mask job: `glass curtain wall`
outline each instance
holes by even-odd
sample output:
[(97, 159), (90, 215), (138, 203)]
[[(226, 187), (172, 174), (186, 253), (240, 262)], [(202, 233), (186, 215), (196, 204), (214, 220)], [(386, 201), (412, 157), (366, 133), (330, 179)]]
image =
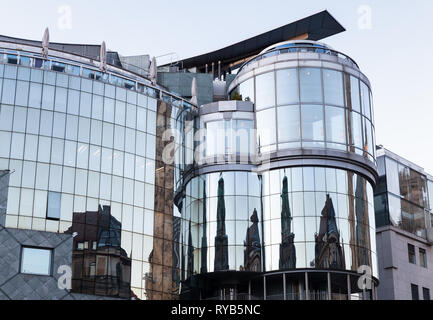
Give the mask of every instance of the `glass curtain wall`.
[(432, 211), (431, 204), (433, 199), (432, 194), (433, 186), (431, 181), (427, 180), (426, 176), (409, 167), (402, 164), (391, 158), (383, 155), (380, 159), (379, 173), (382, 178), (375, 193), (376, 219), (378, 226), (388, 225), (392, 225), (422, 237), (426, 237), (425, 229), (431, 227), (431, 215)]
[[(184, 262), (181, 268), (184, 280), (193, 274), (225, 270), (246, 271), (269, 271), (307, 268), (357, 271), (360, 266), (365, 265), (372, 267), (374, 276), (377, 277), (373, 193), (373, 189), (369, 182), (361, 176), (346, 170), (317, 167), (299, 167), (282, 169), (265, 172), (261, 175), (249, 172), (228, 172), (207, 174), (193, 179), (188, 183), (183, 208), (182, 230)], [(217, 263), (217, 258), (225, 260), (223, 264)]]
[[(36, 68), (19, 65), (0, 65), (0, 170), (11, 170), (8, 192), (7, 213), (2, 219), (6, 227), (75, 234), (73, 253), (73, 279), (72, 286), (74, 292), (126, 298), (170, 298), (176, 293), (170, 284), (154, 285), (162, 278), (163, 270), (172, 266), (172, 262), (159, 260), (154, 251), (155, 239), (171, 239), (173, 231), (161, 234), (158, 216), (154, 205), (164, 202), (169, 193), (156, 188), (161, 185), (173, 192), (174, 175), (162, 176), (156, 183), (163, 144), (157, 145), (157, 130), (176, 128), (179, 115), (185, 106), (178, 100), (166, 95), (164, 100), (157, 99), (156, 89), (145, 90), (146, 95), (116, 83), (112, 84), (88, 78), (47, 70), (43, 64)], [(158, 115), (163, 120), (161, 128), (157, 126)], [(174, 164), (167, 171), (174, 171)]]
[(336, 70), (321, 68), (307, 68), (298, 68), (283, 69), (258, 75), (243, 82), (230, 93), (231, 99), (255, 102), (257, 125), (257, 141), (260, 152), (266, 152), (294, 148), (325, 148), (353, 152), (365, 157), (374, 162), (375, 156), (374, 126), (373, 122), (371, 94), (368, 85), (361, 80), (351, 75)]

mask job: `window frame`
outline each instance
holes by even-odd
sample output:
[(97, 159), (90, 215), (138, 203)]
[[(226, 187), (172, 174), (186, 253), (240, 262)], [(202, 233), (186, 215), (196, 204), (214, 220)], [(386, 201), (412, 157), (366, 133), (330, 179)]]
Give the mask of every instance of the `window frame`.
[(420, 296), (419, 298), (419, 286), (415, 284), (412, 284), (411, 282), (411, 290), (412, 300), (419, 300)]
[[(409, 243), (408, 242), (408, 247), (407, 245), (408, 251), (408, 259), (409, 263), (417, 265), (416, 264), (416, 253), (415, 246)], [(413, 262), (412, 260), (411, 258), (413, 258)], [(412, 250), (413, 248), (413, 252)]]
[(421, 267), (426, 268), (428, 267), (427, 262), (427, 254), (426, 250), (422, 248), (418, 248), (419, 253), (420, 265)]
[[(20, 262), (19, 273), (22, 274), (32, 275), (41, 276), (52, 276), (53, 272), (53, 249), (51, 248), (42, 247), (30, 246), (21, 246), (20, 258)], [(30, 272), (25, 272), (23, 271), (24, 263), (24, 259), (25, 249), (37, 250), (42, 251), (49, 251), (48, 272), (47, 274)]]

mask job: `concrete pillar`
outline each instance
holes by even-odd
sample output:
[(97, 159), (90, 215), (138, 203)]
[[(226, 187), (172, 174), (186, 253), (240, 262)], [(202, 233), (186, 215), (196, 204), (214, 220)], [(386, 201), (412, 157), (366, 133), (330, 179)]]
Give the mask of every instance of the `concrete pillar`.
[(328, 271), (327, 276), (327, 282), (328, 296), (328, 300), (331, 300), (331, 275)]
[(351, 275), (347, 274), (347, 290), (348, 300), (351, 300), (351, 285), (350, 276)]
[(310, 300), (309, 291), (309, 285), (308, 272), (305, 272), (305, 296), (306, 296), (305, 300)]
[(264, 285), (263, 283), (264, 287), (264, 300), (266, 300), (266, 290), (267, 292), (266, 287), (266, 276), (263, 277)]
[(248, 283), (248, 300), (251, 300), (251, 279)]
[(283, 293), (284, 297), (283, 300), (287, 300), (286, 293), (286, 275), (287, 274), (283, 273)]

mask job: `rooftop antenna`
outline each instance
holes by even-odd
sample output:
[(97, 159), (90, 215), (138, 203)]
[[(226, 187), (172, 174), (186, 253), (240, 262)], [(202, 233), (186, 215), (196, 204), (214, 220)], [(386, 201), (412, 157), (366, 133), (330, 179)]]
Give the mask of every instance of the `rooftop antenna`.
[(107, 70), (107, 54), (106, 45), (105, 41), (103, 41), (100, 48), (100, 67), (99, 67), (101, 72), (105, 73)]
[(44, 32), (44, 33), (42, 41), (42, 55), (44, 59), (47, 59), (48, 57), (49, 38), (49, 31), (48, 27), (47, 27)]

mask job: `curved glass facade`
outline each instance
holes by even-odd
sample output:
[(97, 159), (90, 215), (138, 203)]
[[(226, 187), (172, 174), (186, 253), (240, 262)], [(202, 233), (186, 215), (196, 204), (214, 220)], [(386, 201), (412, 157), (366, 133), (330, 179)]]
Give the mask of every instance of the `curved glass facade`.
[[(371, 91), (368, 82), (350, 58), (340, 59), (339, 55), (326, 54), (325, 49), (312, 46), (314, 52), (281, 48), (260, 55), (260, 61), (250, 60), (230, 85), (229, 97), (233, 100), (222, 104), (209, 104), (201, 107), (200, 124), (205, 130), (204, 155), (214, 161), (205, 164), (195, 163), (196, 170), (186, 181), (181, 209), (181, 241), (179, 245), (181, 277), (186, 289), (182, 293), (189, 294), (188, 290), (198, 290), (196, 297), (210, 298), (239, 296), (275, 299), (350, 299), (352, 293), (359, 294), (364, 290), (356, 284), (363, 269), (371, 270), (373, 284), (368, 295), (373, 298), (378, 276), (376, 252), (373, 184), (377, 176)], [(248, 162), (241, 162), (229, 155), (249, 154)], [(239, 131), (243, 131), (245, 140), (239, 141)]]
[(319, 148), (353, 152), (369, 159), (374, 162), (375, 156), (374, 122), (372, 114), (372, 104), (371, 93), (368, 85), (358, 78), (341, 71), (323, 68), (305, 67), (282, 69), (257, 75), (244, 81), (231, 91), (230, 95), (232, 99), (250, 101), (254, 102), (256, 111), (257, 141), (261, 153), (286, 149), (307, 148)]
[[(182, 235), (186, 245), (183, 251), (185, 264), (182, 268), (186, 277), (192, 274), (230, 270), (264, 272), (308, 268), (357, 271), (360, 266), (365, 265), (372, 268), (374, 277), (377, 277), (375, 243), (374, 205), (373, 188), (365, 178), (349, 171), (319, 167), (297, 167), (268, 171), (260, 175), (248, 172), (229, 172), (208, 174), (195, 178), (188, 183), (184, 207), (182, 225)], [(222, 258), (227, 261), (217, 261)]]
[[(0, 56), (0, 110), (0, 170), (11, 170), (6, 214), (2, 223), (6, 227), (69, 234), (73, 235), (72, 262), (72, 292), (123, 298), (154, 299), (172, 299), (177, 293), (176, 273), (172, 269), (174, 258), (172, 248), (173, 235), (176, 231), (173, 225), (173, 189), (175, 164), (161, 165), (161, 153), (166, 144), (161, 138), (164, 130), (178, 128), (176, 121), (185, 121), (177, 115), (190, 110), (192, 106), (159, 90), (113, 74), (101, 74), (95, 69), (69, 65), (60, 59), (46, 60), (30, 58), (18, 53)], [(172, 228), (164, 230), (163, 226), (169, 221)]]

